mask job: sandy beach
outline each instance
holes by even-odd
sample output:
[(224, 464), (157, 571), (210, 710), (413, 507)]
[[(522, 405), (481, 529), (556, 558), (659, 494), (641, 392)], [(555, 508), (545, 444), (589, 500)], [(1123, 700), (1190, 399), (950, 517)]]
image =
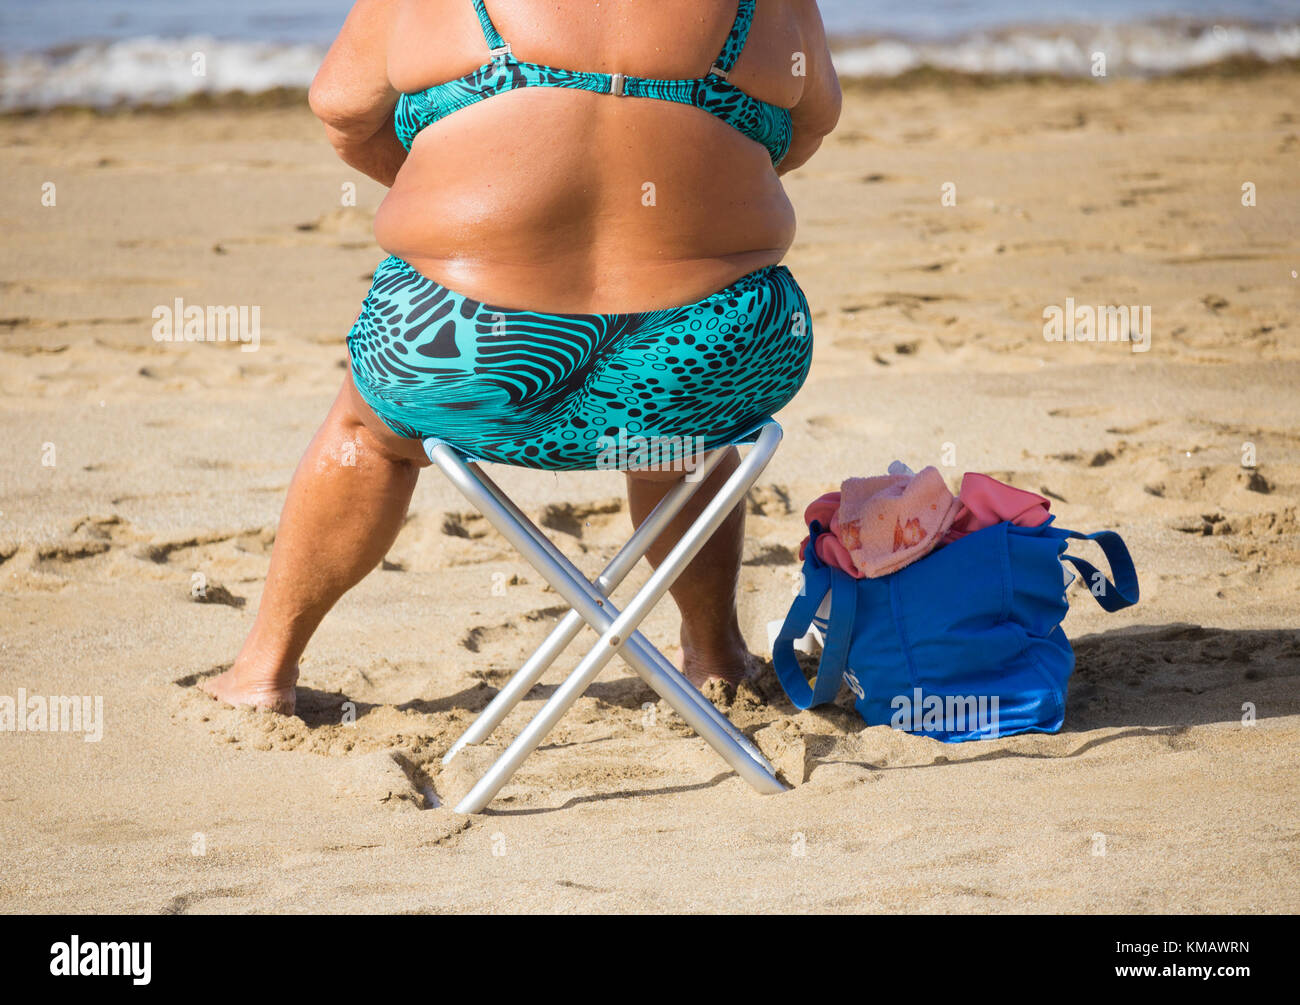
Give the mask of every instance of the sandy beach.
[[(844, 119), (819, 156), (786, 179), (801, 225), (788, 261), (814, 308), (815, 364), (802, 394), (780, 415), (786, 442), (751, 497), (740, 616), (756, 653), (792, 599), (804, 505), (851, 475), (881, 473), (891, 460), (938, 465), (952, 485), (970, 469), (1049, 496), (1060, 525), (1122, 533), (1141, 575), (1141, 604), (1107, 616), (1075, 584), (1067, 624), (1078, 658), (1063, 731), (952, 746), (860, 723), (846, 690), (838, 706), (797, 713), (767, 667), (756, 683), (707, 693), (774, 758), (793, 790), (758, 798), (621, 663), (613, 663), (484, 815), (457, 817), (446, 804), (534, 712), (581, 653), (572, 649), (490, 743), (442, 769), (441, 756), (566, 608), (435, 470), (423, 474), (404, 531), (380, 568), (338, 605), (306, 652), (296, 717), (224, 709), (191, 685), (229, 665), (254, 618), (288, 478), (344, 376), (344, 338), (381, 256), (369, 222), (383, 190), (336, 160), (304, 103), (108, 114), (76, 112), (0, 118), (0, 284), (0, 693), (102, 697), (102, 739), (60, 732), (0, 731), (0, 910), (8, 912), (839, 912), (1292, 912), (1300, 910), (1300, 393), (1300, 184), (1300, 72), (1280, 69), (1253, 75), (984, 85), (951, 79), (847, 88)], [(492, 472), (593, 576), (629, 533), (621, 475)], [(1045, 341), (1043, 312), (1066, 303), (1150, 307), (1150, 345)], [(155, 306), (183, 303), (258, 307), (258, 345), (155, 340)], [(666, 604), (642, 628), (672, 658), (678, 617)]]

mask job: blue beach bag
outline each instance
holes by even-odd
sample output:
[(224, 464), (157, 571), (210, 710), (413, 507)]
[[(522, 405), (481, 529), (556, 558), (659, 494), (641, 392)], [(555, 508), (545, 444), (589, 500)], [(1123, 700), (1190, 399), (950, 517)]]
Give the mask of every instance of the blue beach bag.
[[(1005, 521), (959, 538), (894, 573), (882, 577), (857, 579), (817, 558), (815, 540), (826, 529), (814, 521), (805, 553), (802, 587), (773, 646), (773, 663), (782, 686), (794, 705), (802, 710), (835, 700), (843, 682), (854, 692), (856, 709), (868, 725), (887, 725), (949, 743), (1029, 732), (1057, 732), (1064, 722), (1066, 685), (1074, 665), (1074, 652), (1060, 625), (1069, 609), (1065, 589), (1073, 578), (1061, 563), (1071, 563), (1102, 608), (1110, 613), (1136, 604), (1139, 594), (1137, 575), (1125, 544), (1113, 530), (1084, 534), (1055, 527), (1051, 516), (1042, 526), (1024, 528)], [(816, 621), (825, 641), (814, 685), (810, 685), (797, 663), (793, 645)], [(1092, 540), (1100, 546), (1114, 578), (1109, 580), (1087, 561), (1065, 552), (1070, 539)], [(829, 618), (816, 617), (825, 596), (829, 595)]]

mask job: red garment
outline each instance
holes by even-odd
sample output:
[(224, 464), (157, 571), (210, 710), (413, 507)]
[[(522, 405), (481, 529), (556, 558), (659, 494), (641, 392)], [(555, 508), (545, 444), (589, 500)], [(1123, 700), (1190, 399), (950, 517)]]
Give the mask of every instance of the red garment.
[[(841, 493), (837, 491), (824, 494), (807, 507), (804, 515), (806, 524), (810, 525), (815, 519), (827, 532), (817, 537), (816, 554), (824, 564), (841, 570), (857, 578), (861, 578), (847, 549), (834, 533), (830, 533), (832, 520), (838, 511), (841, 499)], [(805, 537), (800, 547), (799, 556), (801, 561), (805, 556), (809, 538)]]
[(965, 535), (1005, 521), (1021, 526), (1039, 526), (1048, 519), (1050, 502), (1040, 495), (1013, 487), (982, 473), (968, 472), (964, 475), (958, 498), (960, 505), (957, 515), (943, 539), (945, 545)]
[[(1020, 526), (1038, 526), (1049, 518), (1050, 501), (1040, 495), (1013, 487), (982, 473), (968, 472), (963, 476), (956, 514), (950, 526), (940, 539), (940, 546), (951, 543), (963, 536), (1004, 521)], [(838, 523), (838, 515), (842, 499), (842, 492), (829, 492), (815, 500), (805, 509), (805, 523), (809, 525), (815, 520), (828, 532), (817, 537), (816, 552), (823, 564), (842, 570), (855, 578), (863, 578), (845, 544), (830, 528)], [(807, 536), (800, 546), (799, 555), (801, 560), (805, 557), (808, 540)]]

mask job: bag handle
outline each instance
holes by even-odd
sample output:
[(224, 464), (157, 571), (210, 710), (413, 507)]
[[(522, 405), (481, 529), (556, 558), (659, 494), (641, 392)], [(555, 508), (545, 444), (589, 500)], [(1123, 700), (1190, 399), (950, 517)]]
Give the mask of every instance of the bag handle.
[[(781, 630), (773, 644), (773, 664), (780, 683), (793, 704), (801, 710), (834, 701), (839, 692), (847, 663), (856, 609), (856, 582), (846, 575), (819, 563), (815, 554), (815, 542), (822, 528), (815, 522), (810, 526), (811, 533), (803, 575), (803, 588), (793, 603)], [(795, 656), (793, 643), (807, 633), (824, 596), (829, 589), (831, 596), (831, 611), (815, 683), (812, 687), (804, 676)]]
[[(1105, 530), (1087, 534), (1054, 527), (1050, 531), (1062, 539), (1066, 538), (1095, 541), (1100, 547), (1109, 565), (1114, 581), (1108, 580), (1095, 566), (1083, 559), (1066, 553), (1060, 558), (1071, 563), (1080, 574), (1099, 605), (1106, 611), (1111, 613), (1132, 606), (1138, 602), (1140, 594), (1137, 574), (1129, 552), (1121, 537), (1116, 532)], [(1105, 584), (1100, 595), (1092, 589), (1099, 580)]]

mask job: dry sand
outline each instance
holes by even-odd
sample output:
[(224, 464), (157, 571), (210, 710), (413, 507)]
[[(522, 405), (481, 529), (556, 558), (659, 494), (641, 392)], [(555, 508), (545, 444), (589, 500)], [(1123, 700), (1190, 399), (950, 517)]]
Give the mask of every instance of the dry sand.
[[(918, 467), (956, 451), (947, 476), (980, 469), (1051, 496), (1062, 525), (1122, 532), (1141, 571), (1139, 607), (1106, 617), (1080, 592), (1066, 626), (1079, 655), (1062, 733), (952, 746), (861, 725), (848, 705), (796, 714), (767, 670), (756, 686), (710, 693), (800, 784), (786, 796), (757, 798), (620, 663), (610, 668), (484, 815), (467, 819), (427, 805), (427, 792), (454, 793), (485, 751), (442, 773), (439, 756), (549, 629), (562, 604), (434, 471), (425, 475), (393, 553), (327, 620), (306, 656), (296, 718), (222, 709), (188, 685), (228, 664), (253, 619), (287, 479), (342, 378), (343, 341), (380, 255), (368, 227), (381, 190), (336, 162), (305, 107), (101, 116), (74, 114), (0, 121), (3, 303), (0, 340), (0, 692), (103, 696), (106, 731), (98, 744), (68, 734), (0, 733), (0, 910), (17, 911), (246, 912), (269, 911), (1294, 911), (1300, 909), (1300, 635), (1297, 631), (1300, 363), (1294, 312), (1300, 295), (1299, 76), (1279, 72), (1247, 79), (855, 89), (836, 137), (787, 183), (802, 223), (789, 261), (815, 306), (816, 360), (805, 391), (781, 416), (788, 439), (751, 501), (741, 617), (756, 649), (790, 600), (803, 504), (851, 474), (876, 473), (897, 456)], [(628, 532), (619, 475), (505, 472), (499, 478), (594, 573)], [(261, 305), (261, 347), (156, 343), (150, 311), (179, 297), (188, 303)], [(1049, 344), (1040, 336), (1044, 306), (1076, 303), (1150, 305), (1153, 346)], [(664, 607), (644, 628), (672, 656), (677, 616)], [(510, 736), (554, 686), (555, 670), (506, 724)], [(347, 181), (359, 181), (357, 209), (339, 206)], [(207, 603), (191, 597), (196, 572), (207, 580)], [(943, 183), (956, 184), (957, 206), (940, 206)], [(41, 205), (42, 183), (56, 184), (56, 206)], [(1258, 206), (1241, 205), (1243, 183), (1255, 184)]]

